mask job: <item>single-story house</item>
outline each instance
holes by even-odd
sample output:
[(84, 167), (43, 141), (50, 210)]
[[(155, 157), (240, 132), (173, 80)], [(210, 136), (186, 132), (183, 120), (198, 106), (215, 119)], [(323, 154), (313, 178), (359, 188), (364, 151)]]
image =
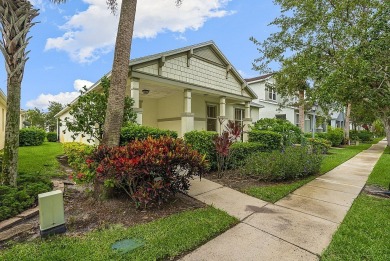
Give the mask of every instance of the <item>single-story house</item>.
[[(126, 88), (126, 94), (134, 99), (134, 109), (137, 114), (137, 122), (143, 125), (176, 131), (180, 137), (192, 130), (220, 131), (219, 119), (232, 120), (245, 124), (245, 128), (259, 117), (259, 110), (262, 106), (251, 101), (258, 98), (245, 81), (212, 40), (203, 43), (131, 60), (129, 64), (129, 75)], [(71, 133), (66, 131), (65, 126), (59, 126), (59, 140), (63, 142), (72, 142)], [(61, 121), (70, 116), (69, 112), (71, 108), (67, 107), (56, 115)], [(96, 82), (88, 91), (98, 91), (100, 82)], [(80, 136), (77, 141), (88, 142)], [(110, 72), (106, 75), (110, 78)]]

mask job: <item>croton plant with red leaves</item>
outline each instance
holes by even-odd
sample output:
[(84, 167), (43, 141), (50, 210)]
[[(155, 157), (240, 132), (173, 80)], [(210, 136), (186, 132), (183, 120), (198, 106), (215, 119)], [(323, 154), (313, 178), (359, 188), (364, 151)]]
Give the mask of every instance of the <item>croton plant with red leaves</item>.
[(153, 203), (160, 203), (167, 200), (171, 196), (178, 192), (186, 192), (189, 188), (189, 180), (194, 176), (201, 176), (208, 170), (208, 164), (204, 157), (196, 151), (187, 146), (182, 139), (175, 139), (167, 137), (162, 137), (158, 139), (149, 138), (141, 141), (136, 140), (124, 146), (110, 148), (102, 146), (98, 147), (94, 152), (87, 160), (88, 165), (90, 170), (95, 172), (95, 177), (99, 182), (103, 182), (105, 185), (122, 189), (136, 202), (137, 206), (146, 206)]

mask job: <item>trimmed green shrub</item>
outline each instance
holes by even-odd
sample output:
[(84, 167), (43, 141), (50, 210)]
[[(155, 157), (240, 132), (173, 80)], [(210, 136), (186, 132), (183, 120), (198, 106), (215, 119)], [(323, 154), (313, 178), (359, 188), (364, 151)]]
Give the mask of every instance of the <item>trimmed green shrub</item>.
[(144, 140), (148, 138), (149, 136), (155, 139), (157, 139), (164, 136), (167, 137), (177, 138), (178, 136), (177, 132), (169, 130), (163, 130), (156, 128), (134, 124), (129, 124), (121, 129), (120, 142), (121, 145), (124, 145), (135, 140)]
[(259, 180), (275, 181), (296, 179), (315, 174), (319, 172), (323, 156), (317, 153), (312, 153), (308, 147), (302, 146), (289, 146), (283, 151), (262, 152), (251, 155), (248, 159), (243, 169), (243, 174), (253, 177)]
[(248, 141), (251, 142), (257, 142), (263, 144), (268, 150), (272, 150), (279, 149), (282, 147), (282, 143), (283, 137), (281, 134), (271, 131), (267, 131), (261, 130), (252, 129), (252, 130), (248, 132)]
[(189, 182), (192, 177), (197, 176), (202, 176), (207, 171), (207, 162), (201, 154), (189, 146), (181, 139), (176, 139), (169, 137), (163, 137), (156, 139), (149, 137), (145, 140), (137, 140), (124, 146), (110, 148), (101, 146), (87, 159), (89, 170), (96, 173), (96, 179), (107, 187), (123, 190), (139, 206), (145, 207), (153, 203), (159, 203), (169, 200), (170, 196), (174, 195), (179, 192), (186, 192), (189, 188)]
[(370, 131), (362, 130), (364, 131), (359, 131), (357, 134), (360, 141), (364, 142), (368, 142), (373, 140), (373, 133), (369, 132)]
[(336, 147), (341, 145), (344, 139), (344, 132), (342, 128), (335, 128), (329, 127), (327, 133), (326, 139), (330, 141), (333, 147)]
[(19, 139), (19, 146), (37, 146), (42, 145), (45, 139), (46, 133), (43, 129), (35, 128), (36, 127), (33, 127), (29, 128), (25, 128), (20, 130)]
[(283, 144), (285, 145), (289, 145), (299, 143), (301, 143), (301, 139), (302, 133), (299, 127), (298, 127), (287, 120), (279, 119), (273, 118), (275, 119), (266, 118), (258, 120), (252, 127), (252, 130), (257, 130), (272, 131), (281, 134), (283, 137)]
[(327, 154), (327, 153), (331, 146), (331, 142), (325, 139), (319, 138), (314, 138), (316, 139), (311, 138), (307, 138), (309, 139), (306, 139), (306, 144), (310, 146), (311, 146), (313, 152), (323, 154)]
[[(77, 181), (81, 181), (81, 180), (77, 180), (80, 175), (78, 175), (79, 173), (80, 172), (85, 170), (87, 166), (86, 161), (87, 157), (91, 155), (95, 147), (93, 146), (82, 143), (76, 142), (66, 142), (68, 143), (63, 143), (63, 146), (65, 155), (67, 155), (68, 159), (68, 163), (71, 168), (77, 172), (73, 174), (73, 178)], [(91, 181), (89, 180), (82, 180), (84, 181)]]
[(218, 135), (218, 133), (217, 132), (209, 131), (201, 131), (193, 130), (195, 131), (191, 131), (184, 134), (184, 139), (187, 144), (191, 145), (192, 148), (196, 150), (203, 155), (206, 155), (206, 159), (209, 161), (211, 169), (215, 170), (217, 167), (216, 151), (214, 141)]
[(49, 142), (57, 142), (57, 133), (55, 132), (48, 132), (46, 135), (48, 143)]
[(245, 164), (245, 162), (248, 158), (251, 155), (255, 153), (260, 152), (266, 151), (268, 150), (266, 146), (261, 143), (255, 142), (234, 142), (230, 148), (230, 168), (235, 168), (240, 167)]
[(10, 186), (0, 185), (0, 221), (7, 219), (16, 215), (27, 209), (37, 203), (37, 196), (38, 194), (50, 191), (52, 188), (52, 184), (49, 178), (44, 177), (35, 175), (28, 175), (20, 172), (17, 182), (19, 187), (15, 188)]

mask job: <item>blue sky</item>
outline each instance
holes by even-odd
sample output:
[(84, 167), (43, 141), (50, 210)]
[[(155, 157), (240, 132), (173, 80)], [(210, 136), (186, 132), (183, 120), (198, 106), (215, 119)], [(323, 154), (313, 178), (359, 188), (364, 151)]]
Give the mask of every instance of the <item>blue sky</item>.
[[(25, 73), (22, 85), (22, 94), (21, 107), (26, 110), (35, 107), (45, 109), (49, 101), (57, 101), (65, 104), (75, 98), (81, 87), (97, 81), (106, 73), (110, 71), (112, 65), (113, 53), (118, 17), (113, 16), (107, 8), (104, 0), (68, 0), (67, 4), (55, 5), (46, 0), (30, 0), (40, 11), (40, 15), (34, 20), (39, 23), (33, 27), (30, 33), (33, 37), (28, 48), (31, 52), (25, 69)], [(251, 35), (263, 41), (274, 29), (267, 25), (280, 14), (280, 9), (270, 0), (184, 0), (182, 6), (176, 7), (173, 0), (138, 0), (135, 31), (132, 46), (131, 59), (186, 46), (206, 41), (213, 40), (244, 78), (260, 75), (252, 69), (252, 61), (259, 56), (254, 44), (248, 39)], [(6, 94), (6, 76), (5, 67), (0, 67), (0, 87)], [(1, 55), (2, 64), (5, 63)]]

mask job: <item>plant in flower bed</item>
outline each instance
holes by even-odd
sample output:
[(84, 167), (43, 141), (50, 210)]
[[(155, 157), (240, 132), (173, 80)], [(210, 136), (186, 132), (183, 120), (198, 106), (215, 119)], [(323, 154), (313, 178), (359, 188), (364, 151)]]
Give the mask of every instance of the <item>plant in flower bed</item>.
[(201, 131), (195, 130), (185, 133), (184, 136), (185, 142), (200, 153), (205, 156), (207, 160), (210, 164), (210, 168), (213, 170), (217, 169), (216, 158), (215, 144), (213, 142), (218, 135), (218, 133), (214, 131)]
[(150, 204), (157, 203), (168, 200), (170, 196), (180, 192), (186, 192), (189, 188), (189, 180), (194, 176), (201, 176), (207, 171), (207, 163), (204, 157), (196, 151), (187, 146), (182, 139), (175, 139), (168, 137), (162, 137), (158, 139), (153, 139), (149, 137), (145, 140), (137, 140), (124, 146), (110, 148), (102, 146), (98, 147), (87, 160), (88, 167), (91, 172), (95, 174), (95, 182), (102, 182), (105, 187), (112, 188), (121, 189), (136, 203), (137, 207), (141, 206), (145, 207)]
[(36, 203), (38, 194), (46, 192), (52, 190), (52, 185), (50, 180), (47, 176), (32, 174), (20, 173), (18, 179), (17, 184), (18, 184), (17, 188), (9, 186), (0, 185), (0, 221), (1, 221), (14, 216)]
[(306, 144), (310, 146), (313, 152), (324, 154), (327, 154), (329, 149), (331, 148), (331, 142), (325, 139), (319, 138), (309, 138), (305, 140)]
[(296, 179), (319, 173), (323, 157), (320, 153), (311, 152), (309, 148), (304, 146), (290, 146), (281, 151), (263, 152), (253, 154), (248, 159), (242, 171), (244, 175), (250, 176), (259, 180), (272, 181), (276, 181)]
[(242, 126), (233, 121), (229, 120), (225, 127), (224, 131), (219, 135), (214, 138), (214, 142), (216, 153), (218, 173), (218, 176), (221, 177), (222, 171), (226, 170), (229, 166), (231, 154), (230, 148), (234, 142), (236, 142), (239, 137), (241, 137), (242, 131), (244, 126)]
[(66, 156), (67, 154), (68, 159), (68, 163), (71, 168), (76, 171), (71, 177), (74, 181), (78, 182), (92, 182), (94, 178), (94, 174), (89, 172), (86, 162), (87, 157), (91, 155), (95, 147), (93, 146), (77, 142), (68, 142), (63, 144), (64, 152)]

